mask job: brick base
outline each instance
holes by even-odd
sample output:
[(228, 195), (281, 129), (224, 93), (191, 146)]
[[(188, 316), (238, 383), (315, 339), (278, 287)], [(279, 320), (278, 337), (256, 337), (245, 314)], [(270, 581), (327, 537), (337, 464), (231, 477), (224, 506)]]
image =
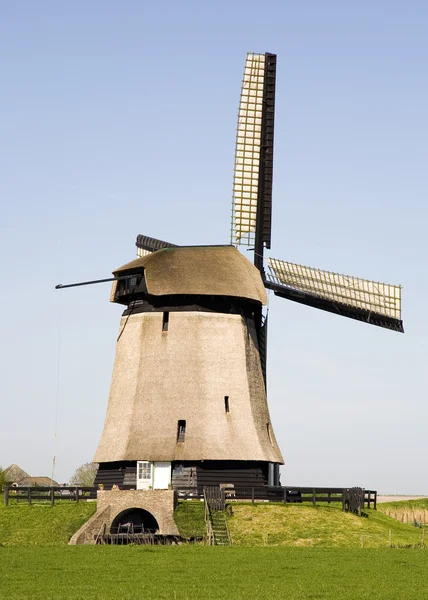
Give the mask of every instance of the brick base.
[(115, 518), (121, 513), (129, 509), (140, 508), (145, 510), (152, 514), (159, 526), (159, 533), (165, 535), (179, 535), (179, 531), (174, 521), (175, 495), (173, 490), (114, 490), (99, 490), (97, 494), (97, 512), (71, 538), (70, 544), (94, 544), (94, 538), (105, 525), (108, 533)]

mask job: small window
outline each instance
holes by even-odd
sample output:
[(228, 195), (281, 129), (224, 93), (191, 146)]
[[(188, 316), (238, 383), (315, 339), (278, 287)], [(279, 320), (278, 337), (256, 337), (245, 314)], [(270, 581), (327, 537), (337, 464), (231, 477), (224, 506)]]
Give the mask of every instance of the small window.
[(230, 396), (225, 396), (224, 399), (225, 408), (225, 412), (228, 413), (230, 412), (229, 397)]
[(165, 311), (164, 313), (163, 311), (162, 329), (163, 332), (168, 331), (169, 319), (169, 312)]
[(173, 469), (173, 476), (176, 477), (183, 476), (184, 474), (184, 466), (181, 464), (177, 464), (179, 465), (175, 465)]
[(151, 480), (152, 476), (152, 464), (149, 462), (143, 461), (145, 462), (138, 462), (138, 479), (142, 480)]
[(185, 440), (186, 426), (186, 421), (184, 420), (179, 420), (178, 422), (177, 435), (177, 442), (184, 442)]
[(268, 435), (271, 445), (273, 445), (272, 437), (271, 434), (270, 425), (268, 422), (266, 425)]

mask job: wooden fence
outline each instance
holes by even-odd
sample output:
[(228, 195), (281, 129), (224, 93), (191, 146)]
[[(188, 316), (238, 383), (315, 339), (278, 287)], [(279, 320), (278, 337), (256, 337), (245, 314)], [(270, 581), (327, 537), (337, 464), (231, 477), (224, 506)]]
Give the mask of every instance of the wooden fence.
[[(237, 500), (251, 501), (252, 503), (261, 501), (268, 502), (301, 503), (309, 503), (315, 506), (320, 504), (341, 503), (343, 510), (349, 510), (354, 511), (354, 505), (358, 500), (359, 494), (362, 495), (362, 501), (361, 508), (365, 507), (376, 509), (377, 503), (377, 492), (373, 490), (365, 490), (361, 488), (349, 488), (293, 487), (268, 487), (236, 488), (229, 486), (223, 490), (226, 501)], [(181, 488), (177, 490), (178, 498), (183, 500), (198, 499), (203, 499), (203, 490), (198, 488)], [(361, 490), (361, 492), (351, 492), (351, 490)]]
[(16, 503), (23, 502), (30, 504), (37, 503), (49, 503), (53, 506), (57, 501), (69, 501), (78, 502), (82, 500), (86, 500), (91, 497), (96, 499), (96, 488), (90, 487), (72, 486), (38, 487), (40, 486), (6, 486), (4, 494), (4, 502), (7, 507), (11, 501)]
[[(289, 486), (279, 487), (264, 487), (236, 488), (229, 484), (217, 489), (216, 497), (221, 504), (225, 501), (241, 500), (255, 502), (311, 503), (314, 507), (320, 504), (341, 503), (343, 510), (356, 510), (354, 505), (364, 507), (376, 509), (377, 501), (377, 492), (372, 490), (365, 490), (361, 488), (344, 488), (296, 487)], [(6, 506), (12, 501), (17, 503), (22, 502), (30, 504), (38, 502), (54, 504), (60, 501), (68, 501), (77, 502), (90, 499), (95, 499), (98, 488), (94, 487), (74, 487), (66, 486), (44, 487), (19, 487), (5, 487), (4, 501)], [(186, 500), (204, 498), (203, 488), (187, 487), (181, 487), (175, 490), (179, 499)], [(360, 490), (358, 493), (350, 490)], [(215, 494), (212, 490), (209, 494)], [(361, 496), (361, 500), (357, 499)]]
[(225, 489), (218, 486), (208, 486), (203, 488), (204, 499), (209, 508), (215, 510), (225, 510), (226, 504), (226, 498)]

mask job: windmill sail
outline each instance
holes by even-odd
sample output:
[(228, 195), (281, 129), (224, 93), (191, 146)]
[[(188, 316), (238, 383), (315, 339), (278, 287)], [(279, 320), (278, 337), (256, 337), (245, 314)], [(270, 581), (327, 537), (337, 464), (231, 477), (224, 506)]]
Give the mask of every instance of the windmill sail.
[(137, 237), (136, 243), (137, 249), (137, 256), (141, 257), (151, 253), (157, 250), (169, 247), (177, 247), (177, 245), (167, 242), (139, 234)]
[(276, 55), (267, 53), (263, 54), (248, 53), (247, 55), (241, 91), (236, 142), (233, 192), (231, 244), (255, 246), (255, 264), (262, 270), (262, 257), (264, 247), (270, 248), (271, 238), (273, 155), (275, 92), (276, 68)]
[(397, 331), (404, 332), (401, 317), (401, 287), (320, 270), (275, 259), (269, 258), (268, 263), (268, 272), (265, 283), (267, 287), (273, 290), (276, 295), (304, 304), (351, 318), (367, 322), (371, 324)]

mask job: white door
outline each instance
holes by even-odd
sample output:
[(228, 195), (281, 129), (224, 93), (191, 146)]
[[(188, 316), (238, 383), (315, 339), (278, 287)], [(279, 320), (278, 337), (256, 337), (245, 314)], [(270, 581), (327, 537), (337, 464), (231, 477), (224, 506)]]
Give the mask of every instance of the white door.
[(146, 461), (137, 461), (137, 489), (149, 489), (153, 484), (153, 463)]
[(171, 462), (154, 462), (154, 478), (153, 489), (168, 489), (168, 487), (171, 482)]

